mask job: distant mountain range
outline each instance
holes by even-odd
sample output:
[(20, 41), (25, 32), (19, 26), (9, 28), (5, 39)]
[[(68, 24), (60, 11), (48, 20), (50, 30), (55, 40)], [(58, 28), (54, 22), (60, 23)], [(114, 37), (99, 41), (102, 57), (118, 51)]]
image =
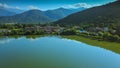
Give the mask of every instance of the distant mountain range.
[(8, 8), (1, 6), (0, 7), (0, 17), (3, 16), (10, 16), (24, 12), (25, 11), (21, 10), (13, 8)]
[(15, 12), (11, 12), (7, 10), (3, 9), (0, 9), (0, 16), (11, 16), (17, 14)]
[(73, 24), (90, 23), (99, 23), (97, 24), (102, 23), (120, 23), (120, 0), (113, 2), (105, 5), (91, 8), (83, 11), (72, 14), (62, 19), (55, 22), (53, 23), (65, 25), (66, 23), (66, 25)]
[(44, 13), (49, 17), (55, 20), (58, 20), (63, 18), (73, 13), (75, 13), (86, 9), (84, 8), (72, 9), (59, 8), (58, 9), (45, 11)]
[[(19, 14), (17, 13), (18, 14), (11, 13), (13, 12), (9, 13), (12, 15), (13, 14), (13, 16), (8, 15), (7, 17), (7, 15), (2, 17), (0, 17), (0, 23), (46, 23), (55, 21), (63, 18), (73, 13), (75, 13), (79, 11), (85, 10), (85, 8), (72, 9), (58, 8), (59, 9), (51, 10), (44, 11), (38, 10), (36, 9), (27, 11)], [(6, 12), (8, 13), (7, 10)], [(1, 13), (3, 13), (2, 11)]]

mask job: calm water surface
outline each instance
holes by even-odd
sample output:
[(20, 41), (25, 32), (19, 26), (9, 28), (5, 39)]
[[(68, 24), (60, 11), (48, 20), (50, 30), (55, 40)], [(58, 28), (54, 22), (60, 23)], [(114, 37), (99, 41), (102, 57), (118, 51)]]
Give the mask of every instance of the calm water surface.
[(4, 38), (0, 38), (0, 68), (120, 68), (120, 55), (108, 50), (105, 50), (105, 49), (93, 46), (80, 42), (73, 40), (63, 38), (55, 36), (48, 36), (44, 37), (41, 37), (33, 39), (31, 38), (21, 37), (16, 39), (14, 38), (10, 38), (6, 37)]

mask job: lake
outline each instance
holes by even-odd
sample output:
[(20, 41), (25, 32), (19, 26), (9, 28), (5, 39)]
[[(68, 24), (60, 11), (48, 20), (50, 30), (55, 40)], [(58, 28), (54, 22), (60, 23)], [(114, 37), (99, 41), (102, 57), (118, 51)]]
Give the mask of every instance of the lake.
[(33, 37), (28, 37), (22, 36), (24, 37), (16, 37), (18, 38), (10, 37), (4, 37), (0, 38), (0, 68), (120, 68), (120, 55), (109, 50), (107, 50), (103, 48), (98, 47), (89, 45), (82, 42), (69, 39), (63, 38), (59, 36), (55, 36)]

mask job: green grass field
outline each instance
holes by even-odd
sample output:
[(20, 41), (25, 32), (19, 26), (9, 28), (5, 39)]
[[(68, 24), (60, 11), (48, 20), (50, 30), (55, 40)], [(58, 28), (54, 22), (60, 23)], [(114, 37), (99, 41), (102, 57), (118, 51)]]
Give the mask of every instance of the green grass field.
[(79, 41), (89, 44), (93, 46), (97, 46), (105, 49), (110, 50), (119, 54), (120, 54), (120, 43), (112, 42), (102, 41), (94, 40), (87, 38), (79, 36), (63, 36), (61, 37), (66, 38)]

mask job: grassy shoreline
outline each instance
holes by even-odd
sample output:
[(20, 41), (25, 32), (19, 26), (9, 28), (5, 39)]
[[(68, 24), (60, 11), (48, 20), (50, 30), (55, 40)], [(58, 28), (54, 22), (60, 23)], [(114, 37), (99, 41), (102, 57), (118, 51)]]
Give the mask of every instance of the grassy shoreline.
[(94, 40), (80, 36), (61, 36), (64, 38), (75, 40), (83, 42), (89, 44), (93, 46), (97, 46), (105, 49), (110, 50), (116, 53), (120, 54), (120, 43), (112, 42), (102, 41)]

